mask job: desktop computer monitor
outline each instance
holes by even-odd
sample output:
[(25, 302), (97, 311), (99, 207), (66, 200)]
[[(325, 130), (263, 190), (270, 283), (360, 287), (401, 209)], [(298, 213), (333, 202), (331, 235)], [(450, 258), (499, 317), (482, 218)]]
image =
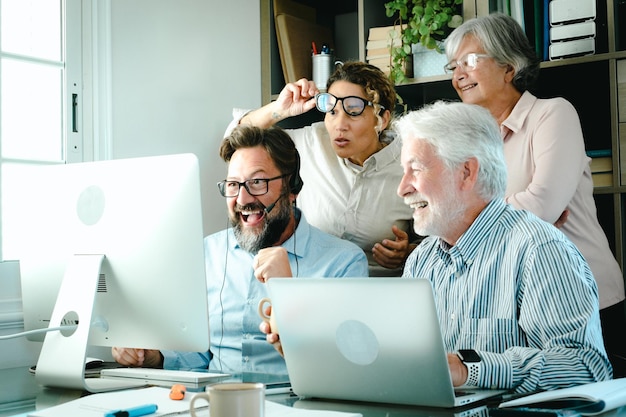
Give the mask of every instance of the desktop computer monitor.
[(198, 160), (192, 153), (39, 167), (33, 169), (21, 180), (20, 213), (19, 230), (21, 239), (18, 248), (25, 330), (77, 323), (75, 330), (48, 331), (37, 364), (36, 378), (41, 385), (84, 389), (94, 392), (123, 388), (120, 381), (83, 377), (87, 346), (111, 346), (184, 351), (208, 351), (209, 335), (199, 171)]

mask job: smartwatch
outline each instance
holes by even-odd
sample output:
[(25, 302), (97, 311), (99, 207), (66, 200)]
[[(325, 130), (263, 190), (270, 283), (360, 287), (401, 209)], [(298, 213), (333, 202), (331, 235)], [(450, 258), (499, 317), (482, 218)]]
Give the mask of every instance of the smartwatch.
[(457, 355), (461, 361), (465, 364), (468, 370), (468, 376), (466, 381), (464, 385), (469, 386), (478, 386), (480, 372), (481, 358), (479, 354), (475, 350), (471, 349), (461, 349), (457, 351)]

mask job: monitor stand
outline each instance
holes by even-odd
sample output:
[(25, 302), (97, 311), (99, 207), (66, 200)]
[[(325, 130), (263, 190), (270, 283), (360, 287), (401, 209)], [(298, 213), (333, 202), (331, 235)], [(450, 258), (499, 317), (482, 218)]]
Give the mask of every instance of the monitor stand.
[(141, 386), (146, 386), (144, 381), (129, 381), (100, 378), (85, 378), (85, 365), (89, 343), (89, 335), (91, 324), (93, 320), (93, 310), (102, 264), (106, 255), (97, 254), (93, 255), (74, 255), (68, 263), (58, 295), (49, 326), (54, 327), (62, 326), (69, 319), (78, 318), (77, 328), (73, 331), (51, 331), (46, 334), (36, 368), (35, 374), (37, 382), (44, 386), (85, 390), (93, 393), (117, 390)]

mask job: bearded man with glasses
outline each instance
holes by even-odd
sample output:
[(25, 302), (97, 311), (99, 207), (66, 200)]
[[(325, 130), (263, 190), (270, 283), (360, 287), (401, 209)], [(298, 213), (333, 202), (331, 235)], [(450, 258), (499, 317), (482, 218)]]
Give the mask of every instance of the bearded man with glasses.
[(122, 365), (185, 370), (208, 370), (212, 372), (233, 374), (256, 373), (287, 375), (287, 369), (283, 358), (266, 340), (266, 335), (259, 330), (260, 320), (257, 307), (261, 299), (269, 296), (265, 284), (266, 280), (305, 277), (333, 278), (350, 277), (368, 277), (367, 260), (362, 250), (354, 244), (323, 232), (309, 224), (304, 215), (296, 206), (296, 198), (304, 186), (299, 170), (299, 155), (290, 137), (279, 126), (265, 129), (249, 126), (240, 126), (224, 139), (220, 148), (220, 156), (229, 165), (226, 179), (218, 183), (218, 190), (225, 199), (228, 209), (230, 227), (205, 237), (205, 252), (209, 313), (210, 349), (206, 352), (179, 352), (124, 348), (113, 348), (113, 358)]
[(364, 250), (368, 258), (370, 276), (401, 276), (404, 262), (409, 254), (422, 239), (413, 232), (411, 213), (396, 194), (395, 189), (402, 175), (399, 158), (401, 146), (394, 133), (389, 129), (396, 104), (395, 86), (379, 68), (362, 62), (347, 62), (339, 65), (328, 80), (326, 92), (320, 93), (314, 82), (304, 78), (286, 85), (276, 100), (254, 111), (235, 109), (233, 121), (226, 130), (227, 135), (235, 126), (248, 124), (261, 127), (268, 127), (287, 119), (316, 109), (324, 115), (324, 120), (297, 129), (286, 129), (302, 156), (302, 176), (307, 185), (297, 201), (311, 224), (325, 231), (355, 243)]

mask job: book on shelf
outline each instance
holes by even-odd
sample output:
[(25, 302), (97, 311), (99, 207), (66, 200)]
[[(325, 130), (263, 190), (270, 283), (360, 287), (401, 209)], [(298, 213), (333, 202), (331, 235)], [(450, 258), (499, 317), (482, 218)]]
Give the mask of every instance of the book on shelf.
[[(392, 62), (390, 55), (385, 58), (379, 58), (367, 61), (368, 63), (377, 67), (385, 74), (390, 75)], [(404, 63), (403, 68), (404, 72), (408, 77), (412, 77), (413, 71), (412, 60), (408, 60)]]
[(382, 55), (366, 56), (366, 61), (371, 64), (375, 64), (382, 60), (384, 60), (387, 62), (389, 62), (391, 58), (391, 54), (385, 54), (387, 55)]
[(592, 149), (590, 150), (586, 150), (586, 152), (587, 156), (591, 157), (591, 158), (611, 156), (613, 154), (612, 153), (611, 149)]
[(504, 13), (514, 18), (525, 32), (530, 43), (534, 48), (539, 58), (543, 58), (546, 46), (544, 42), (544, 34), (548, 29), (545, 25), (547, 19), (544, 18), (544, 8), (547, 8), (548, 0), (476, 0), (476, 10), (477, 16), (484, 16), (496, 12)]
[(543, 61), (548, 61), (550, 58), (549, 54), (550, 40), (549, 34), (550, 28), (550, 20), (549, 7), (550, 1), (544, 0), (543, 3), (543, 26), (542, 41), (543, 43), (541, 48), (542, 54), (540, 57)]
[(577, 39), (551, 43), (549, 47), (549, 55), (551, 60), (586, 55), (591, 55), (595, 53), (595, 38), (583, 38), (581, 39)]
[(382, 47), (384, 48), (380, 48), (368, 49), (367, 51), (366, 58), (375, 58), (379, 57), (388, 56), (390, 55), (390, 47)]
[(579, 22), (563, 25), (552, 26), (550, 29), (550, 41), (552, 42), (565, 41), (583, 38), (595, 38), (596, 34), (596, 24), (592, 19), (591, 21)]
[(613, 174), (612, 153), (611, 149), (596, 149), (594, 150), (587, 150), (585, 154), (591, 158), (590, 165), (594, 187), (608, 187), (613, 186)]
[(475, 4), (476, 12), (477, 16), (484, 16), (490, 14), (491, 10), (490, 9), (490, 0), (476, 0), (476, 6)]
[(464, 21), (477, 17), (476, 2), (476, 0), (464, 0), (463, 3), (463, 21)]
[(592, 20), (596, 18), (596, 2), (592, 0), (552, 0), (549, 5), (550, 21), (551, 25), (566, 24), (578, 21)]
[(391, 67), (391, 58), (389, 57), (387, 58), (381, 58), (373, 60), (368, 60), (368, 63), (377, 67), (384, 73), (388, 75), (390, 73)]
[(525, 32), (524, 13), (523, 0), (511, 0), (511, 15), (520, 25)]
[(371, 50), (384, 48), (388, 48), (391, 46), (401, 46), (401, 40), (402, 39), (398, 38), (388, 39), (368, 40), (366, 46), (366, 50)]
[(548, 10), (549, 20), (546, 24), (549, 28), (550, 37), (549, 48), (549, 59), (552, 60), (576, 56), (595, 54), (595, 38), (596, 34), (595, 27), (596, 10), (595, 9), (595, 0), (550, 0)]
[(389, 56), (372, 59), (368, 59), (368, 63), (379, 67), (389, 67), (391, 63), (391, 55), (387, 55)]
[(595, 157), (591, 159), (590, 164), (590, 168), (592, 173), (612, 172), (612, 157), (608, 156), (604, 156), (602, 157)]
[(535, 46), (534, 12), (533, 14), (534, 6), (534, 0), (522, 0), (523, 13), (524, 29), (527, 37), (531, 45)]
[(368, 64), (375, 66), (379, 68), (384, 72), (388, 73), (391, 67), (391, 63), (392, 61), (390, 56), (386, 57), (388, 58), (384, 58), (368, 59), (366, 60)]
[(544, 8), (543, 4), (544, 0), (534, 0), (533, 4), (534, 26), (533, 24), (534, 32), (534, 37), (535, 41), (534, 45), (537, 56), (541, 59), (543, 58), (543, 50), (544, 44), (543, 40), (544, 28), (545, 21), (543, 17), (543, 12)]
[(406, 24), (401, 26), (397, 25), (381, 27), (373, 27), (369, 29), (369, 35), (366, 47), (366, 60), (371, 63), (371, 60), (382, 58), (388, 58), (391, 53), (390, 47), (401, 46), (401, 32), (402, 28), (406, 28)]
[(592, 178), (594, 186), (595, 187), (609, 187), (613, 185), (613, 173), (611, 172), (598, 172), (596, 173), (592, 173)]
[(594, 54), (596, 49), (595, 42), (596, 33), (594, 21), (596, 17), (596, 0), (475, 0), (476, 16), (482, 16), (497, 12), (507, 14), (514, 18), (521, 26), (539, 58), (544, 61)]
[(401, 31), (408, 26), (405, 24), (401, 26), (399, 25), (380, 27), (373, 27), (369, 29), (369, 33), (368, 40), (377, 40), (395, 38), (400, 38)]

